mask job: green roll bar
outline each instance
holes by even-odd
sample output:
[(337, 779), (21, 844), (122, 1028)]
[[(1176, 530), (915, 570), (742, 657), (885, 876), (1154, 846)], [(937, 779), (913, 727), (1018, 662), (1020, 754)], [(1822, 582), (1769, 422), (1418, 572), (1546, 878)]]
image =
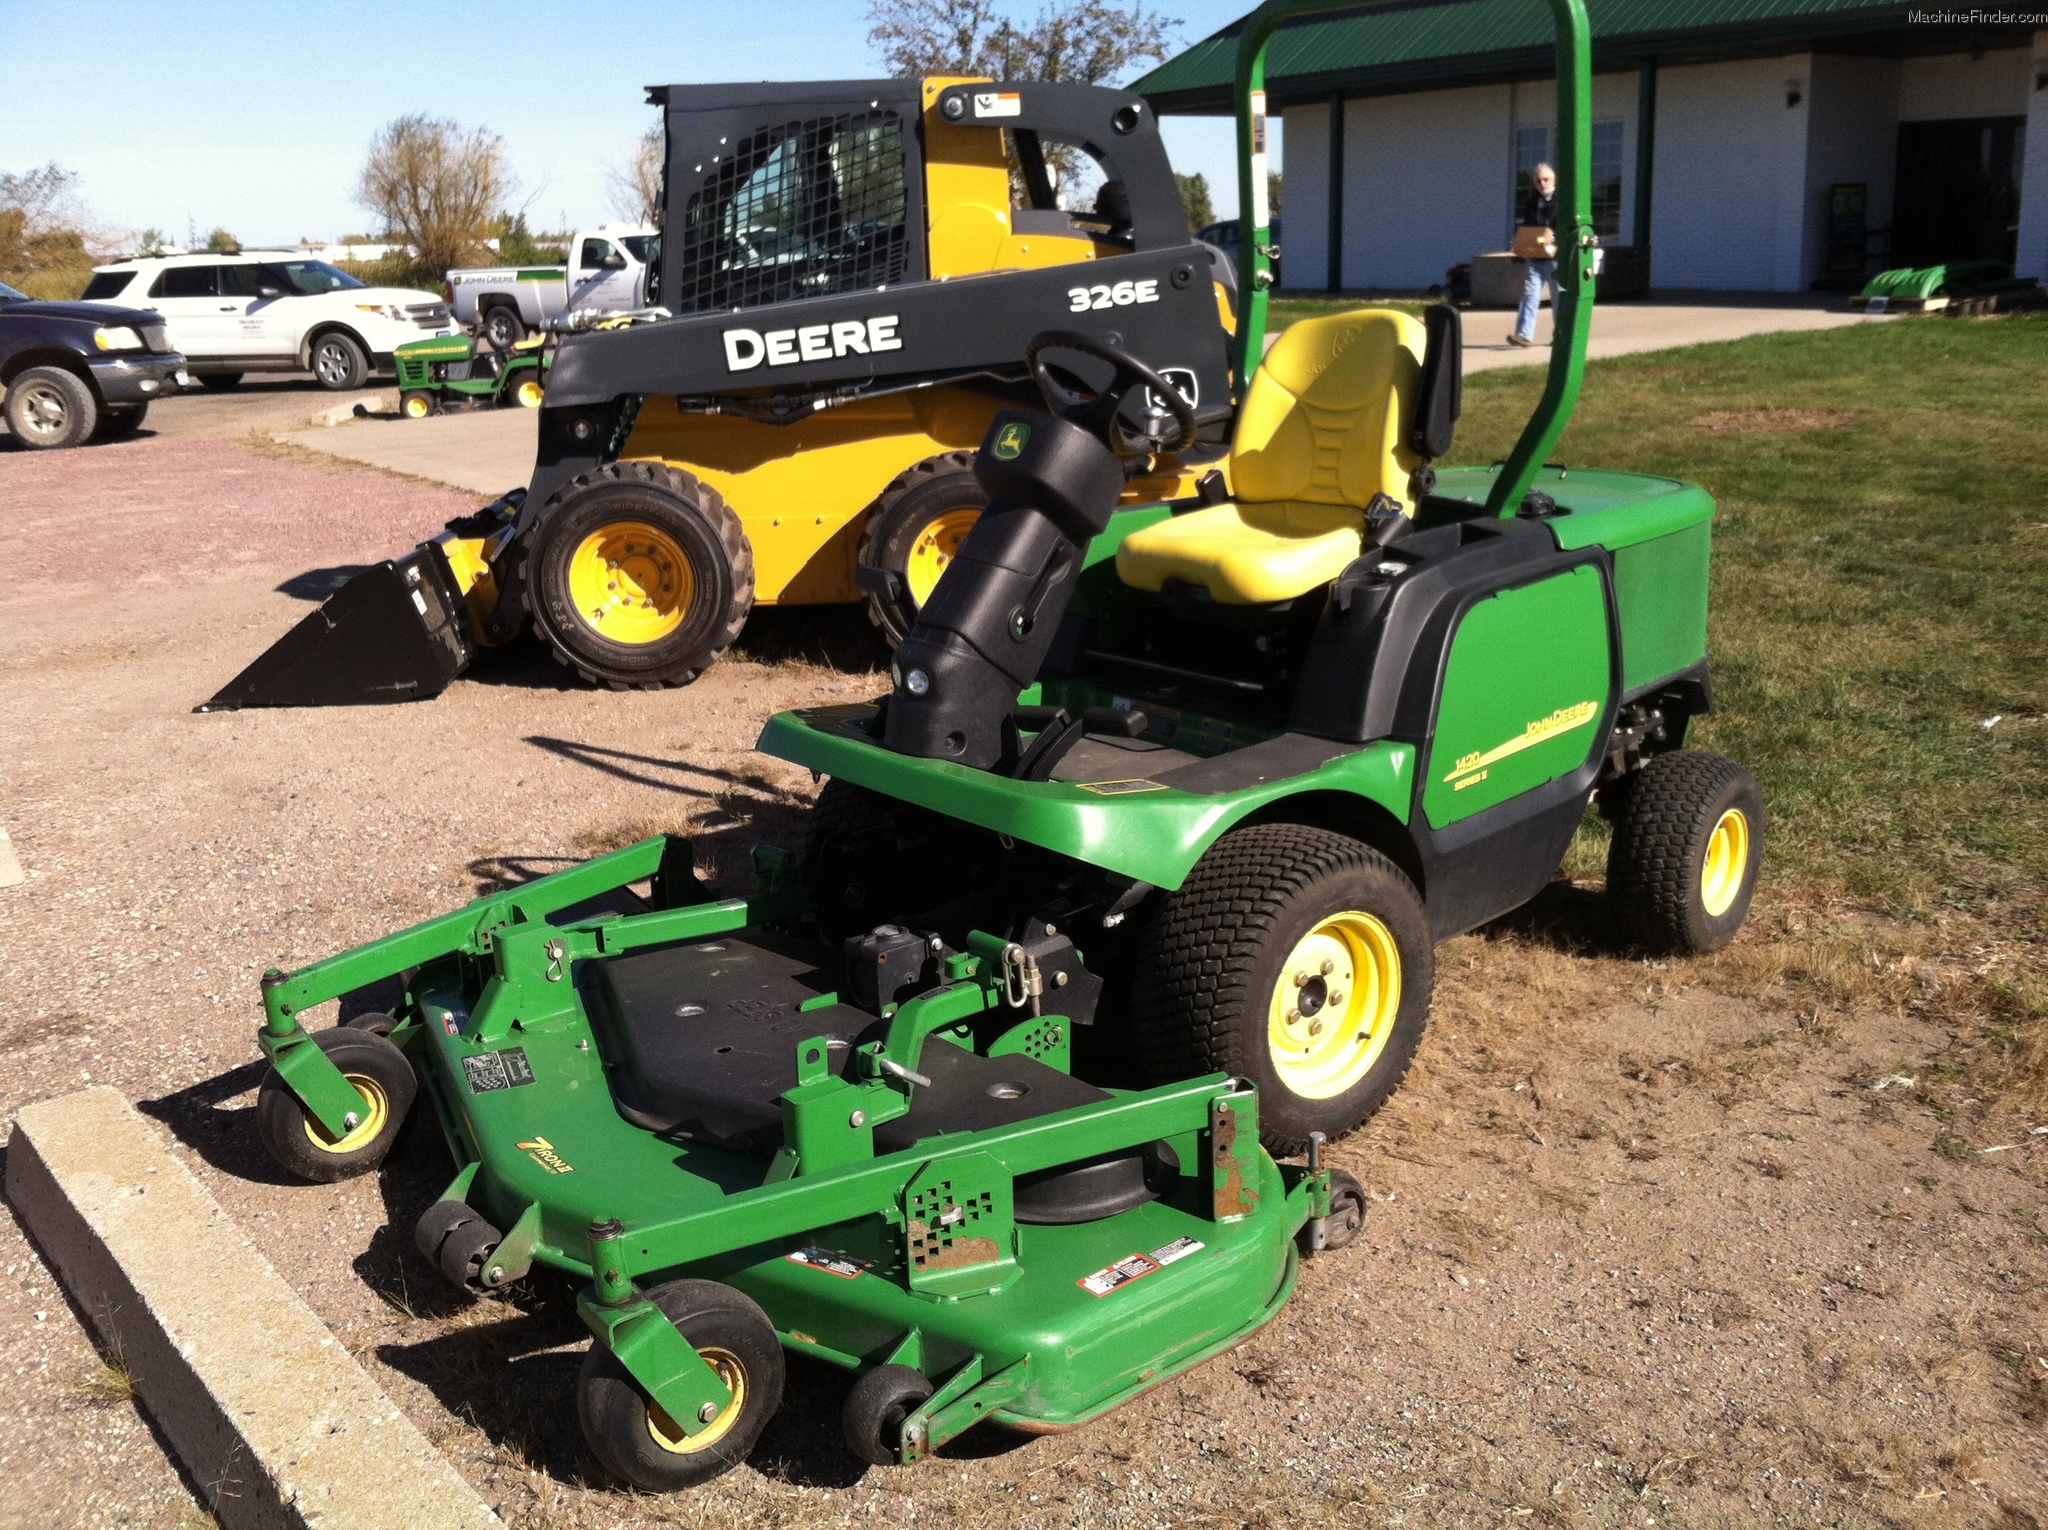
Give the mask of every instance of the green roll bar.
[[(1569, 419), (1581, 388), (1594, 291), (1597, 241), (1590, 219), (1590, 30), (1582, 0), (1549, 0), (1557, 36), (1558, 147), (1560, 212), (1554, 343), (1543, 395), (1491, 489), (1486, 510), (1497, 517), (1514, 515)], [(1274, 33), (1288, 18), (1339, 9), (1360, 10), (1357, 0), (1267, 0), (1244, 21), (1238, 45), (1235, 87), (1239, 172), (1241, 299), (1235, 381), (1240, 401), (1263, 356), (1269, 290), (1273, 282), (1267, 184), (1266, 51)]]

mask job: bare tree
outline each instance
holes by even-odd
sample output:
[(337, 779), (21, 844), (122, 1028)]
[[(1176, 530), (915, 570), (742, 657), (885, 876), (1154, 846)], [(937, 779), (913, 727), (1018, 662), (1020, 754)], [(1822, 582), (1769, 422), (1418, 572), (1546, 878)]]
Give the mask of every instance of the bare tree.
[(414, 113), (393, 120), (372, 140), (359, 181), (358, 201), (383, 219), (387, 229), (411, 246), (417, 271), (432, 279), (476, 256), (494, 230), (497, 214), (515, 185), (503, 139), (484, 128), (464, 129), (453, 121)]
[(630, 161), (622, 167), (614, 167), (606, 173), (612, 210), (621, 220), (656, 225), (661, 223), (663, 163), (666, 143), (663, 125), (658, 121), (637, 140)]
[(90, 278), (92, 264), (118, 246), (120, 236), (94, 223), (78, 194), (79, 176), (53, 162), (18, 173), (0, 172), (0, 279), (36, 297), (66, 299), (76, 296)]
[(906, 77), (944, 73), (983, 75), (998, 79), (1064, 81), (1088, 84), (1114, 83), (1139, 63), (1163, 61), (1171, 50), (1170, 30), (1181, 23), (1144, 8), (1143, 0), (1132, 0), (1128, 8), (1099, 0), (1048, 0), (1028, 26), (1012, 20), (991, 0), (869, 0), (869, 39), (893, 74)]

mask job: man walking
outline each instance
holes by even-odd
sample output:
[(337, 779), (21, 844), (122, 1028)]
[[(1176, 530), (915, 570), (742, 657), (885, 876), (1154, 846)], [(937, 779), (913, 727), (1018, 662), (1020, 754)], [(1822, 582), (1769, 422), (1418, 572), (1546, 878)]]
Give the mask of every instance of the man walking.
[[(1553, 306), (1557, 300), (1556, 259), (1557, 176), (1552, 165), (1543, 162), (1534, 169), (1531, 188), (1524, 198), (1518, 225), (1516, 254), (1525, 254), (1523, 291), (1514, 331), (1506, 339), (1511, 346), (1525, 348), (1534, 345), (1536, 325), (1544, 284), (1549, 284)], [(1533, 242), (1529, 230), (1548, 230), (1548, 239)], [(1538, 254), (1537, 249), (1546, 249), (1548, 254)]]

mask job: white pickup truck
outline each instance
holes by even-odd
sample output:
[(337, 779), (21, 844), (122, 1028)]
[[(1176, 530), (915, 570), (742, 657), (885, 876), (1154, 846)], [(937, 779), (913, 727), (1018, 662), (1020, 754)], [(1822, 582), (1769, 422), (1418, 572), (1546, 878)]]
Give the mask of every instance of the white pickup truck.
[(609, 223), (575, 234), (567, 266), (509, 266), (450, 270), (446, 278), (448, 302), (457, 322), (472, 327), (484, 342), (501, 351), (570, 314), (630, 312), (645, 306), (649, 263), (658, 257), (658, 231), (645, 224)]

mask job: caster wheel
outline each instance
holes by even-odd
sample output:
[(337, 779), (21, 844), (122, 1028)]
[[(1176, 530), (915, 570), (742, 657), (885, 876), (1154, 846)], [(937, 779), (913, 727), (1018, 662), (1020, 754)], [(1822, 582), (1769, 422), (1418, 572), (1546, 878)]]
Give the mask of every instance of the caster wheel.
[(773, 1325), (757, 1304), (733, 1288), (708, 1280), (678, 1280), (655, 1288), (646, 1294), (721, 1377), (733, 1395), (725, 1408), (696, 1435), (690, 1435), (644, 1394), (618, 1359), (600, 1344), (592, 1344), (578, 1383), (578, 1415), (590, 1450), (613, 1476), (646, 1492), (667, 1492), (710, 1481), (743, 1461), (781, 1402), (785, 1360)]
[(1365, 1224), (1366, 1198), (1362, 1187), (1355, 1177), (1340, 1168), (1331, 1172), (1331, 1211), (1325, 1219), (1323, 1240), (1320, 1247), (1313, 1247), (1310, 1229), (1305, 1226), (1302, 1231), (1302, 1252), (1308, 1254), (1341, 1250), (1356, 1241)]
[(359, 1121), (339, 1138), (331, 1137), (306, 1111), (273, 1066), (259, 1088), (256, 1123), (259, 1136), (275, 1161), (294, 1176), (313, 1182), (333, 1182), (375, 1170), (397, 1140), (417, 1093), (417, 1080), (403, 1051), (384, 1037), (366, 1029), (344, 1026), (316, 1033), (311, 1038), (339, 1068), (364, 1101)]
[(857, 1456), (875, 1465), (890, 1466), (902, 1463), (902, 1428), (907, 1418), (934, 1393), (933, 1384), (914, 1368), (902, 1365), (884, 1365), (863, 1375), (850, 1392), (841, 1414), (845, 1441)]
[(416, 1224), (416, 1244), (424, 1254), (453, 1285), (469, 1292), (488, 1287), (483, 1273), (493, 1252), (502, 1241), (502, 1234), (465, 1203), (457, 1201), (440, 1201), (429, 1207)]

